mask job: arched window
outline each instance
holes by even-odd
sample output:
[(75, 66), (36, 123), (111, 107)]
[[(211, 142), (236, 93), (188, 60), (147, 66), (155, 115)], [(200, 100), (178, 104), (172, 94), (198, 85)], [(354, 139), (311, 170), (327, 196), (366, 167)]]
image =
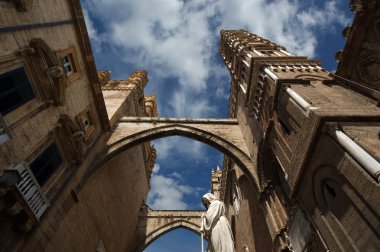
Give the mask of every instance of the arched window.
[(237, 179), (233, 179), (232, 182), (232, 194), (233, 206), (235, 214), (236, 215), (238, 215), (240, 211), (241, 199), (241, 194), (239, 186), (237, 181), (235, 180)]

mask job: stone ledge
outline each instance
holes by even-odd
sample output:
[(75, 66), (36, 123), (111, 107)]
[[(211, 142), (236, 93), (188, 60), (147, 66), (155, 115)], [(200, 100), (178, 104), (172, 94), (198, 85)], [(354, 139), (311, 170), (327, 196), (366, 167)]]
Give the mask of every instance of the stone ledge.
[(178, 123), (197, 124), (221, 124), (238, 125), (238, 121), (236, 119), (212, 118), (180, 118), (148, 117), (123, 117), (118, 121), (121, 122), (134, 122), (138, 123), (138, 122), (159, 123)]

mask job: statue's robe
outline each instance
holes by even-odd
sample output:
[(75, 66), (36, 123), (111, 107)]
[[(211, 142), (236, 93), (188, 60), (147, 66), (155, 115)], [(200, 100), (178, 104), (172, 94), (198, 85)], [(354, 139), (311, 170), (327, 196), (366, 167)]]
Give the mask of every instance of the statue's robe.
[(208, 209), (207, 213), (203, 219), (203, 227), (208, 237), (208, 252), (235, 252), (233, 238), (231, 228), (229, 223), (225, 215), (226, 210), (224, 205), (221, 201), (217, 200), (213, 200), (210, 205)]

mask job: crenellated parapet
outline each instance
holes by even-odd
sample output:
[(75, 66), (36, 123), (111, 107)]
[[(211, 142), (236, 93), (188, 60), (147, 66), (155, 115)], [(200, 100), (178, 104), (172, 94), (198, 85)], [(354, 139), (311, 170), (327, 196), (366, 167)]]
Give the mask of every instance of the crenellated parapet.
[[(119, 118), (123, 116), (146, 116), (146, 111), (144, 99), (144, 87), (147, 85), (148, 79), (146, 70), (134, 71), (126, 80), (110, 80), (110, 71), (98, 71), (98, 76), (105, 101), (107, 109), (108, 115), (111, 121), (111, 125), (114, 125)], [(154, 102), (156, 97), (154, 96), (149, 99), (150, 106), (154, 108), (157, 106)]]
[(148, 79), (148, 74), (147, 70), (136, 70), (131, 74), (127, 80), (128, 81), (131, 83), (135, 84), (135, 85), (140, 87), (142, 89), (146, 86), (149, 80)]
[(141, 90), (146, 86), (148, 82), (147, 71), (145, 70), (137, 70), (139, 71), (134, 71), (128, 78), (127, 80), (110, 80), (109, 78), (110, 72), (108, 71), (98, 71), (98, 77), (102, 84), (102, 90), (133, 90), (137, 88)]

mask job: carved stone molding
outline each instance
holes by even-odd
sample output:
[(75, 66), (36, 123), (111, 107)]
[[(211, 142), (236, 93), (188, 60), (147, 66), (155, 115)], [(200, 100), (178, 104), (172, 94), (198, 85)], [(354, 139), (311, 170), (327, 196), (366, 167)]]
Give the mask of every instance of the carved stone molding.
[(365, 80), (369, 83), (373, 83), (374, 81), (374, 87), (380, 80), (380, 57), (373, 56), (369, 56), (365, 58), (360, 62), (359, 61), (358, 67), (361, 78)]
[(60, 116), (59, 123), (62, 126), (57, 128), (55, 132), (59, 141), (59, 143), (63, 150), (66, 158), (69, 162), (76, 163), (80, 163), (84, 160), (85, 146), (85, 141), (83, 132), (81, 130), (80, 126), (75, 123), (68, 115), (65, 114)]
[(285, 202), (280, 192), (276, 188), (271, 181), (268, 181), (260, 195), (260, 204), (264, 214), (266, 218), (267, 223), (272, 239), (276, 251), (280, 251), (288, 249), (289, 245), (287, 236), (288, 222), (289, 217), (285, 206)]
[(13, 0), (14, 3), (18, 11), (22, 11), (24, 12), (28, 11), (31, 7), (33, 2), (33, 0)]
[(52, 66), (47, 69), (48, 73), (53, 77), (51, 78), (58, 78), (62, 77), (63, 73), (63, 71), (62, 67), (58, 66)]
[[(37, 52), (31, 58), (33, 63), (35, 67), (38, 72), (37, 76), (39, 76), (41, 84), (47, 99), (53, 100), (56, 105), (64, 105), (65, 95), (66, 79), (63, 74), (59, 74), (60, 72), (61, 64), (59, 60), (52, 49), (49, 47), (45, 41), (39, 38), (35, 38), (30, 41), (29, 46)], [(49, 80), (47, 83), (47, 79)]]

